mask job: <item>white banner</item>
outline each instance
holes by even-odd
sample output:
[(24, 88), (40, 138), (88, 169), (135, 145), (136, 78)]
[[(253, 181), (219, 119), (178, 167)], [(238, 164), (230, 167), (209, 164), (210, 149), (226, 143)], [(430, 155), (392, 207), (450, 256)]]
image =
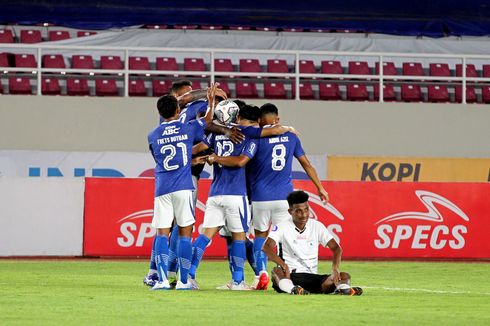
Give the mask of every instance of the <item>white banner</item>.
[[(15, 177), (116, 177), (149, 177), (153, 176), (153, 170), (155, 166), (155, 162), (149, 153), (121, 152), (72, 152), (38, 151), (0, 150), (0, 176)], [(312, 164), (316, 169), (319, 177), (322, 181), (326, 179), (326, 155), (311, 155), (309, 158)], [(300, 164), (294, 159), (293, 168), (293, 178), (298, 179), (303, 179), (307, 178)], [(201, 177), (204, 179), (212, 177), (212, 166), (206, 165)]]

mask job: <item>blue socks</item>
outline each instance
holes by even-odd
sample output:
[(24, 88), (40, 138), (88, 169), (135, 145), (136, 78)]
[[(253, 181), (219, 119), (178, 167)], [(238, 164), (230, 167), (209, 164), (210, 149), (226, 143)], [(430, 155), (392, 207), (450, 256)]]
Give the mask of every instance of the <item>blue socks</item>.
[(194, 279), (196, 274), (196, 271), (200, 262), (202, 259), (205, 250), (210, 241), (211, 240), (204, 235), (202, 233), (194, 242), (194, 244), (192, 250), (192, 255), (191, 266), (189, 272), (188, 272), (190, 276)]
[(232, 241), (231, 237), (225, 237), (227, 248), (227, 259), (229, 264), (229, 268), (231, 273), (233, 272), (232, 260), (231, 256), (232, 246)]
[(232, 278), (235, 283), (241, 283), (244, 279), (244, 262), (246, 258), (246, 254), (245, 241), (237, 240), (232, 241), (232, 248), (231, 252), (232, 260), (232, 267), (233, 269), (232, 274)]
[(189, 271), (191, 267), (192, 251), (192, 245), (190, 237), (179, 237), (178, 240), (179, 241), (178, 246), (178, 257), (180, 269), (180, 279), (182, 283), (186, 284), (187, 282)]
[(155, 271), (157, 270), (156, 259), (156, 253), (155, 249), (156, 243), (156, 235), (153, 239), (152, 246), (150, 262), (150, 271)]
[(177, 225), (175, 225), (172, 229), (171, 231), (169, 249), (169, 258), (168, 271), (171, 272), (177, 272), (178, 268), (178, 250), (179, 238), (178, 233), (179, 229)]
[(252, 241), (247, 238), (245, 243), (246, 251), (246, 257), (250, 265), (256, 274), (257, 267), (256, 269), (256, 263), (254, 255), (254, 245), (253, 241)]
[(261, 271), (266, 271), (267, 258), (265, 254), (262, 250), (264, 244), (267, 238), (263, 237), (256, 237), (254, 240), (253, 246), (254, 256), (256, 264), (255, 275), (257, 276), (259, 275)]
[(168, 266), (169, 253), (168, 242), (168, 237), (164, 235), (157, 235), (155, 241), (155, 258), (159, 280), (162, 281), (167, 280)]

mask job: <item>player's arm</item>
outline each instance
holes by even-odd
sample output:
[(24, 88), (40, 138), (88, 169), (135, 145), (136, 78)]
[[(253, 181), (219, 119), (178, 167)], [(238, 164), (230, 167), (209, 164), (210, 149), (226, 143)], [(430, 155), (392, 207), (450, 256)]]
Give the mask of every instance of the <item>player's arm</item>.
[(340, 245), (334, 240), (336, 239), (331, 239), (327, 244), (327, 245), (332, 252), (333, 253), (332, 264), (332, 275), (333, 279), (336, 284), (341, 281), (340, 272), (340, 266), (342, 253), (342, 249)]
[[(206, 98), (207, 94), (207, 89), (201, 89), (199, 90), (193, 90), (178, 97), (177, 100), (178, 98), (179, 107), (183, 108), (184, 107), (189, 103), (201, 99)], [(227, 99), (227, 95), (226, 94), (223, 90), (218, 88), (216, 91), (216, 95), (221, 97), (225, 99)]]
[(250, 161), (250, 157), (246, 155), (243, 154), (239, 156), (217, 156), (217, 155), (213, 153), (213, 154), (209, 155), (207, 160), (209, 164), (217, 163), (228, 167), (243, 167)]
[(280, 258), (277, 254), (275, 249), (276, 245), (276, 243), (272, 238), (268, 237), (262, 249), (267, 256), (269, 260), (270, 260), (274, 262), (284, 270), (286, 278), (290, 278), (290, 272), (288, 267), (284, 260)]
[(266, 128), (262, 128), (261, 132), (260, 137), (268, 137), (281, 135), (287, 132), (291, 132), (298, 135), (298, 133), (295, 128), (290, 126), (274, 125), (274, 126)]
[(317, 189), (319, 195), (321, 199), (325, 204), (329, 201), (329, 197), (327, 192), (323, 187), (319, 179), (316, 171), (308, 159), (306, 155), (303, 155), (297, 158), (299, 162), (310, 179), (313, 182)]
[(196, 155), (196, 154), (201, 152), (209, 148), (209, 146), (203, 142), (199, 142), (201, 143), (198, 143), (192, 147), (192, 155)]
[(240, 143), (245, 140), (245, 136), (237, 127), (229, 128), (215, 124), (216, 123), (209, 123), (206, 127), (205, 131), (210, 132), (217, 134), (224, 135), (228, 137), (232, 142), (236, 144)]
[(203, 155), (205, 156), (201, 156), (193, 157), (191, 161), (191, 166), (200, 165), (205, 164), (207, 160), (208, 156), (209, 155)]

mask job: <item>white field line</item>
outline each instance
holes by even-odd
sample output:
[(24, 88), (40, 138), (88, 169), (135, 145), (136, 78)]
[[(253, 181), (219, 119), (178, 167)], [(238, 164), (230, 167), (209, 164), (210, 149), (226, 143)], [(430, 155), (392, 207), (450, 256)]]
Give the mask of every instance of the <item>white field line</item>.
[(408, 288), (387, 287), (365, 286), (361, 286), (361, 288), (366, 289), (380, 289), (390, 291), (411, 292), (423, 292), (428, 293), (449, 294), (465, 294), (486, 295), (490, 295), (490, 293), (486, 292), (482, 292), (462, 291), (455, 291), (433, 290), (428, 289)]

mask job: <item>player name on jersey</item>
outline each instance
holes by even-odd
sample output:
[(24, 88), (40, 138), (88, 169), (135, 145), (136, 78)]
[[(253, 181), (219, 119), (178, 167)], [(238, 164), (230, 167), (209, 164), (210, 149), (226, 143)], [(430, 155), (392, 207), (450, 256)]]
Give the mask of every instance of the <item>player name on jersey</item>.
[(283, 142), (289, 142), (289, 140), (288, 136), (280, 136), (282, 137), (277, 137), (269, 138), (268, 140), (269, 144), (271, 144)]
[(185, 133), (184, 135), (180, 135), (174, 136), (167, 138), (162, 138), (157, 140), (157, 142), (159, 145), (164, 144), (175, 142), (188, 140), (188, 137)]

